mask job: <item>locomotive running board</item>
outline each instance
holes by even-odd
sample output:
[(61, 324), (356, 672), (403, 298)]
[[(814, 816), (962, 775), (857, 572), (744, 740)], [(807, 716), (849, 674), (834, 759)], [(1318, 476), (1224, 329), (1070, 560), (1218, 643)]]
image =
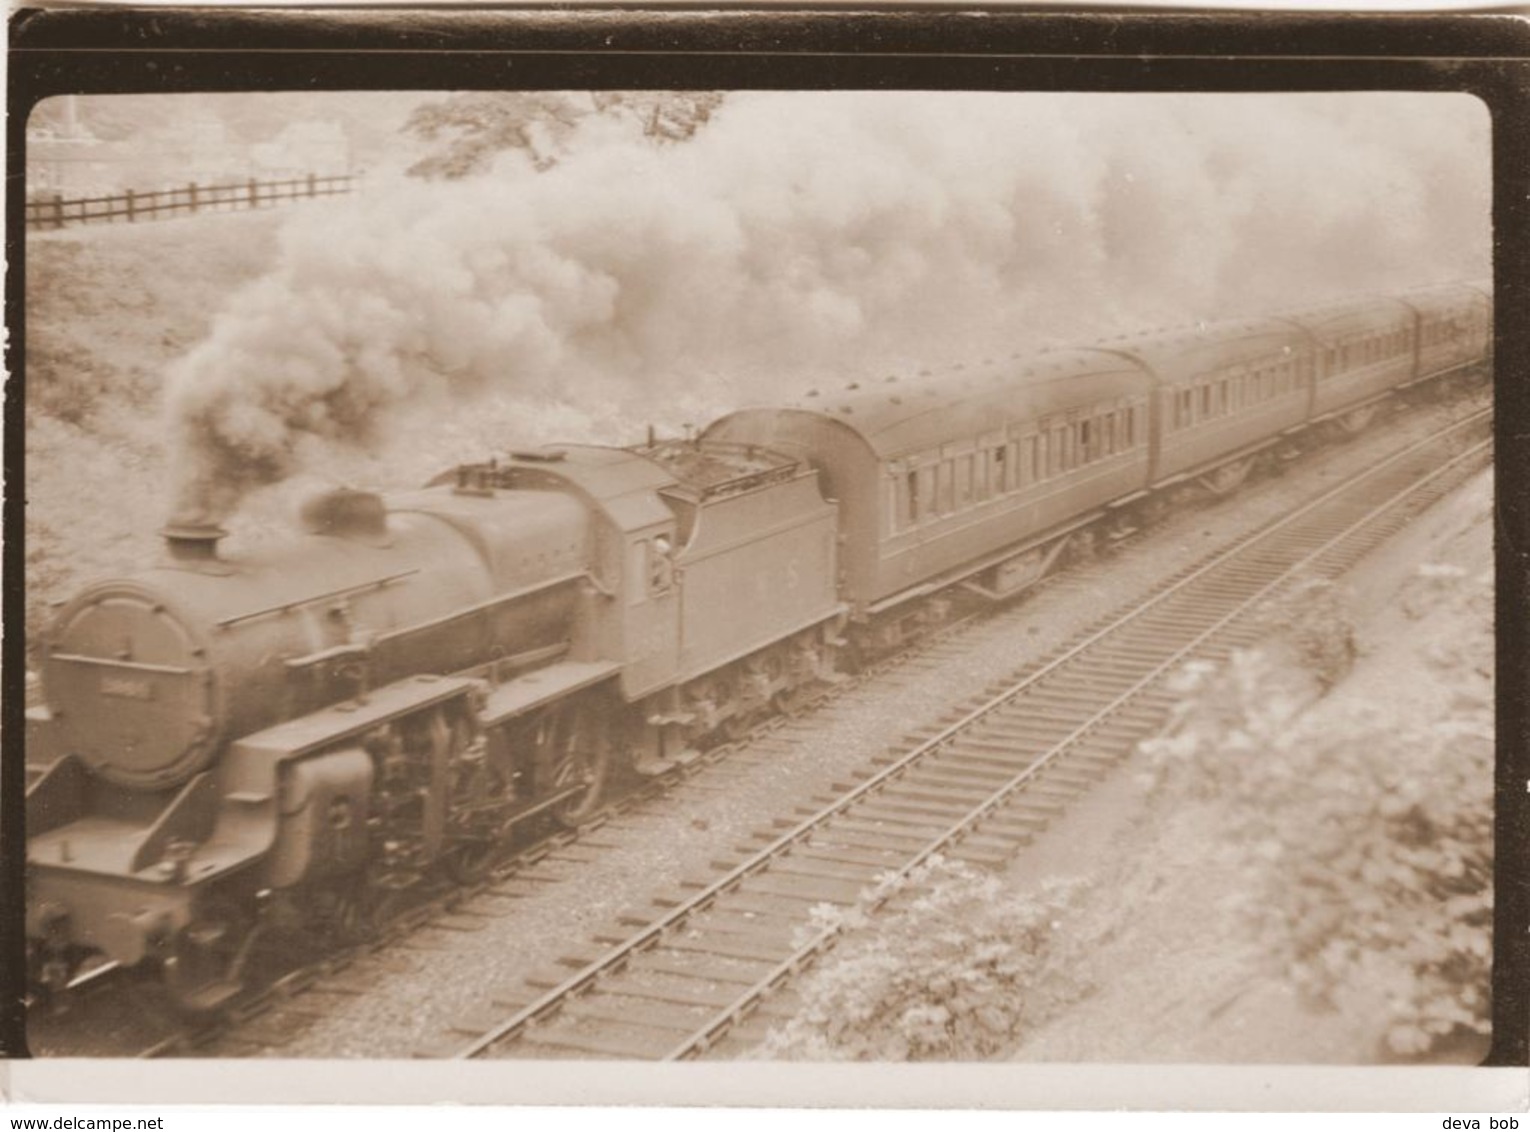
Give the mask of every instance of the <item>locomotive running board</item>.
[(493, 728), (563, 696), (595, 684), (619, 672), (622, 666), (614, 662), (586, 662), (566, 661), (542, 668), (492, 688), (480, 716), (485, 728)]

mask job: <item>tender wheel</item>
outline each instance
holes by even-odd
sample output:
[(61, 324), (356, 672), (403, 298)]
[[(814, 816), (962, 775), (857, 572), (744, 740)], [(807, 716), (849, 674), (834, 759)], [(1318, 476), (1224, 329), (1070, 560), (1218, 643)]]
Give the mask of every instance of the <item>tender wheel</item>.
[(720, 723), (716, 733), (723, 742), (733, 743), (743, 740), (750, 732), (758, 719), (753, 712), (736, 711)]
[(772, 708), (782, 716), (792, 717), (812, 705), (816, 694), (816, 686), (811, 682), (805, 682), (779, 692), (772, 699)]
[(250, 917), (230, 904), (220, 901), (205, 902), (196, 918), (172, 938), (169, 954), (162, 961), (162, 981), (171, 1003), (177, 1011), (190, 1016), (204, 1015), (219, 1010), (242, 989), (242, 972), (255, 936)]
[(581, 791), (554, 805), (550, 811), (555, 819), (565, 826), (574, 827), (589, 819), (601, 806), (612, 761), (611, 745), (604, 724), (595, 714), (596, 709), (588, 703), (566, 705), (551, 711), (538, 728), (538, 743), (550, 768), (547, 793), (559, 793), (572, 787), (582, 787)]

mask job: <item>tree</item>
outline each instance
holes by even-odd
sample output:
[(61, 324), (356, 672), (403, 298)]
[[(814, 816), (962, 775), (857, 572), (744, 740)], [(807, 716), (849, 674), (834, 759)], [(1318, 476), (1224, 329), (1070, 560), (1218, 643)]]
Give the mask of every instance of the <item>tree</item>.
[(487, 170), (497, 155), (509, 149), (523, 149), (537, 169), (551, 168), (563, 154), (580, 122), (593, 114), (632, 118), (641, 124), (644, 135), (661, 144), (686, 140), (705, 124), (725, 98), (720, 92), (463, 92), (415, 108), (403, 128), (434, 148), (408, 171), (425, 179), (457, 179)]

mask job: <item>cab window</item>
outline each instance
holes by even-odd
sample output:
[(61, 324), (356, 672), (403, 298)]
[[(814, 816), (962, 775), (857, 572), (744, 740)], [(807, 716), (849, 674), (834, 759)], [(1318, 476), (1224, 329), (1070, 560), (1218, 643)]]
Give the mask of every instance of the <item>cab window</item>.
[(647, 539), (634, 541), (629, 548), (629, 563), (628, 582), (629, 604), (636, 605), (647, 599), (649, 584), (649, 543)]

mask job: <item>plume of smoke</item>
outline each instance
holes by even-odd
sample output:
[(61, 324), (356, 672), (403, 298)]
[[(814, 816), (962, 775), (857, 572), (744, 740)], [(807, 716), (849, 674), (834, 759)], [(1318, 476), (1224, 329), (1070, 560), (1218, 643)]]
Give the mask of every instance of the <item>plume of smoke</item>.
[(1488, 115), (1474, 99), (1450, 95), (1150, 96), (887, 93), (734, 94), (705, 129), (684, 145), (652, 146), (630, 124), (592, 117), (558, 166), (539, 174), (511, 155), (491, 175), (449, 184), (398, 183), (336, 209), (296, 216), (285, 232), (275, 273), (237, 296), (170, 377), (168, 401), (177, 450), (177, 510), (221, 518), (253, 487), (285, 478), (336, 448), (376, 450), (401, 429), (416, 437), (442, 406), (466, 403), (507, 430), (500, 445), (538, 439), (533, 404), (574, 401), (604, 440), (628, 421), (697, 419), (741, 400), (788, 394), (829, 379), (1221, 314), (1242, 313), (1338, 294), (1485, 273), (1488, 253)]

